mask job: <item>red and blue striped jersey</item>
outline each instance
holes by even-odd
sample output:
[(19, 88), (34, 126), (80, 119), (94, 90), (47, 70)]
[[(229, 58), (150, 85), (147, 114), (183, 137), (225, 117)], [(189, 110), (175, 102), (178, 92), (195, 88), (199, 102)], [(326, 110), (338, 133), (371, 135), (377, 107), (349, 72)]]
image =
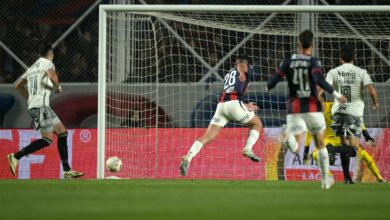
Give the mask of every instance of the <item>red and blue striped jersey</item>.
[[(249, 78), (248, 73), (245, 73), (246, 78), (244, 82), (240, 82), (239, 77), (240, 73), (238, 72), (237, 68), (233, 68), (225, 75), (224, 80), (224, 90), (220, 97), (219, 102), (225, 102), (233, 100), (242, 100), (245, 94), (248, 87), (249, 82)], [(250, 66), (248, 69), (251, 68)]]
[(325, 80), (323, 74), (323, 68), (321, 62), (315, 57), (304, 54), (295, 54), (284, 60), (277, 69), (276, 73), (267, 85), (268, 89), (272, 89), (280, 81), (286, 76), (288, 83), (289, 92), (288, 113), (296, 113), (319, 112), (323, 110), (320, 102), (317, 97), (317, 85), (330, 93), (333, 93), (333, 89)]

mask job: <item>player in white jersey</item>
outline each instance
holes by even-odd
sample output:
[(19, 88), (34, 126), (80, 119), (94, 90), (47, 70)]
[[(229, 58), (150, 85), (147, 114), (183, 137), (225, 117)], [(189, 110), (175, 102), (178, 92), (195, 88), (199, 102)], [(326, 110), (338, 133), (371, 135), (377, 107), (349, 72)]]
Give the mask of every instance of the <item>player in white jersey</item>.
[[(370, 156), (366, 153), (364, 149), (359, 149), (360, 145), (360, 138), (362, 131), (362, 120), (364, 108), (363, 93), (366, 88), (371, 97), (372, 101), (372, 108), (375, 110), (379, 108), (379, 105), (377, 93), (372, 81), (366, 70), (360, 68), (354, 65), (355, 52), (353, 47), (346, 45), (340, 49), (340, 54), (341, 64), (340, 66), (329, 71), (326, 78), (327, 82), (333, 86), (338, 91), (347, 97), (347, 103), (341, 104), (335, 99), (332, 109), (332, 113), (334, 122), (331, 126), (337, 136), (340, 137), (342, 144), (354, 147), (359, 150), (359, 157), (366, 158), (371, 158), (370, 162), (366, 165), (371, 168), (376, 165)], [(379, 181), (383, 181), (383, 177), (378, 177)]]
[[(21, 158), (50, 145), (53, 139), (53, 133), (58, 134), (58, 150), (63, 167), (64, 173), (64, 178), (77, 178), (83, 176), (84, 173), (72, 170), (68, 162), (67, 130), (53, 110), (49, 107), (49, 100), (51, 91), (54, 87), (56, 93), (61, 93), (62, 91), (54, 65), (52, 61), (54, 56), (52, 45), (45, 43), (40, 46), (39, 51), (40, 58), (23, 74), (16, 84), (16, 88), (24, 98), (28, 99), (28, 112), (34, 121), (36, 130), (41, 132), (42, 138), (32, 142), (27, 146), (15, 153), (8, 154), (7, 157), (12, 174), (16, 176), (16, 171), (18, 162)], [(27, 91), (25, 86), (27, 83)]]
[(364, 107), (363, 94), (365, 88), (370, 95), (372, 100), (373, 108), (375, 110), (379, 108), (379, 104), (376, 90), (372, 81), (366, 70), (360, 68), (354, 65), (354, 48), (346, 44), (340, 51), (340, 57), (342, 65), (329, 71), (326, 78), (326, 81), (333, 86), (335, 90), (343, 94), (348, 99), (347, 103), (340, 104), (338, 100), (335, 100), (332, 108), (332, 112), (334, 123), (332, 126), (337, 136), (340, 136), (343, 143), (358, 147), (360, 144), (360, 138), (362, 130), (361, 123), (362, 125), (362, 120)]

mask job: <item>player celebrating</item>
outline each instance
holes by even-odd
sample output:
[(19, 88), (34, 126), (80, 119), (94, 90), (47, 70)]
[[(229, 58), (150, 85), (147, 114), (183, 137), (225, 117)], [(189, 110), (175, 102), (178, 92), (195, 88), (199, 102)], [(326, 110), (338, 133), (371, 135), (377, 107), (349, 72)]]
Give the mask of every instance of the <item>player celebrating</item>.
[(320, 102), (317, 97), (317, 85), (338, 98), (341, 102), (345, 102), (346, 98), (332, 88), (325, 80), (323, 75), (323, 71), (321, 63), (317, 58), (312, 56), (313, 43), (313, 34), (310, 30), (306, 30), (298, 35), (298, 54), (294, 54), (289, 58), (285, 59), (280, 65), (272, 79), (268, 82), (267, 87), (268, 91), (273, 88), (286, 76), (288, 81), (289, 93), (290, 98), (288, 104), (287, 126), (284, 132), (284, 145), (294, 153), (298, 153), (298, 144), (306, 130), (310, 131), (313, 135), (319, 154), (319, 163), (322, 176), (322, 189), (328, 189), (333, 185), (334, 181), (333, 177), (328, 175), (329, 171), (329, 159), (328, 152), (324, 144), (324, 139), (323, 132), (325, 129), (325, 121)]
[(242, 152), (243, 156), (247, 157), (255, 162), (259, 162), (261, 160), (252, 152), (252, 148), (258, 139), (262, 126), (262, 124), (259, 118), (254, 112), (258, 110), (258, 107), (253, 103), (243, 104), (243, 97), (247, 90), (250, 76), (248, 72), (251, 68), (246, 55), (239, 55), (236, 59), (236, 67), (232, 69), (225, 75), (224, 82), (224, 90), (220, 97), (215, 114), (214, 115), (205, 134), (194, 142), (187, 154), (188, 155), (183, 156), (180, 168), (180, 173), (184, 176), (187, 174), (190, 163), (192, 159), (201, 149), (201, 148), (215, 139), (221, 130), (230, 120), (234, 120), (249, 126), (250, 128), (247, 140)]
[[(341, 103), (337, 100), (335, 100), (332, 108), (332, 113), (334, 121), (332, 127), (336, 135), (340, 137), (343, 144), (356, 147), (358, 150), (360, 147), (360, 138), (362, 131), (362, 120), (364, 108), (364, 103), (362, 95), (365, 87), (372, 98), (372, 108), (375, 110), (379, 108), (379, 105), (377, 93), (372, 81), (366, 70), (360, 68), (354, 65), (355, 52), (353, 47), (346, 45), (340, 49), (340, 58), (341, 64), (340, 66), (329, 71), (325, 80), (336, 89), (347, 97), (347, 103)], [(368, 161), (368, 165), (371, 170), (375, 170), (374, 165), (372, 158), (370, 160), (366, 151), (360, 150), (359, 157), (361, 157)], [(384, 180), (381, 176), (376, 175), (379, 181)], [(373, 172), (379, 174), (379, 173), (380, 172)]]
[[(37, 130), (41, 132), (42, 138), (32, 142), (27, 146), (15, 153), (8, 154), (7, 157), (12, 174), (16, 176), (16, 171), (18, 162), (21, 158), (48, 146), (52, 143), (53, 136), (53, 132), (58, 135), (58, 150), (63, 167), (64, 173), (64, 178), (77, 178), (83, 176), (84, 173), (72, 170), (68, 162), (67, 131), (66, 129), (53, 110), (49, 107), (49, 97), (54, 84), (56, 94), (57, 93), (61, 93), (62, 91), (54, 65), (52, 62), (54, 55), (52, 45), (44, 43), (39, 48), (39, 53), (40, 57), (21, 77), (16, 84), (16, 88), (24, 98), (28, 99), (28, 112), (34, 121), (35, 127)], [(27, 83), (28, 90), (24, 87)]]

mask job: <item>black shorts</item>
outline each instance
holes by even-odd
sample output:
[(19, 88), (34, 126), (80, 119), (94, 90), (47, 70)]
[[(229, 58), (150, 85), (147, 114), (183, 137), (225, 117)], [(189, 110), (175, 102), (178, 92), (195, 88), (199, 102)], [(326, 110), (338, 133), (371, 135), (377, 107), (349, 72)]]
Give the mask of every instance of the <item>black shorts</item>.
[(351, 136), (360, 137), (362, 132), (361, 121), (360, 117), (355, 116), (351, 115), (345, 114), (336, 113), (333, 117), (333, 121), (334, 121), (331, 127), (337, 136), (342, 136), (347, 137)]

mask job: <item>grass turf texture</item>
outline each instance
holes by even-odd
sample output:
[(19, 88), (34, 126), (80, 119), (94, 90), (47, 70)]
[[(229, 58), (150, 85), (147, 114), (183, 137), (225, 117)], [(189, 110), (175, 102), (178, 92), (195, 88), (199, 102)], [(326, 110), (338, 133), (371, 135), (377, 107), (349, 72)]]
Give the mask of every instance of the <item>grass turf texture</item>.
[(390, 184), (364, 184), (346, 185), (338, 183), (329, 191), (321, 191), (319, 182), (250, 181), (217, 181), (205, 180), (199, 181), (177, 180), (35, 180), (1, 180), (0, 185), (0, 219), (151, 219), (155, 220), (166, 219), (225, 219), (314, 219), (324, 219), (328, 220), (343, 219), (363, 219), (367, 220), (390, 219)]

